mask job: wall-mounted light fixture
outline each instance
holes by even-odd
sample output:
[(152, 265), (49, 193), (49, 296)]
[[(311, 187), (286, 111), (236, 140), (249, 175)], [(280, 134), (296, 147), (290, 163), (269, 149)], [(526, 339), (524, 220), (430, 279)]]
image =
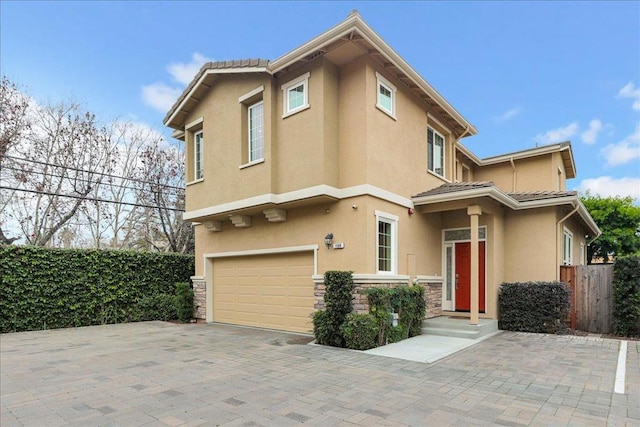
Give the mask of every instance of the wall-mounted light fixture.
[(333, 239), (333, 233), (329, 233), (325, 236), (324, 240), (325, 244), (328, 249), (331, 247)]

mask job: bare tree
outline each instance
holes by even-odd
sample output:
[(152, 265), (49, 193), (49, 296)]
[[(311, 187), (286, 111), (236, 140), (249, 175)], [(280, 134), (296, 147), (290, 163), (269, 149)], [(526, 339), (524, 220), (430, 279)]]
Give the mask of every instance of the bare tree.
[(7, 155), (18, 160), (19, 167), (13, 167), (13, 182), (19, 190), (14, 196), (15, 202), (7, 207), (20, 225), (27, 243), (42, 246), (49, 245), (56, 232), (62, 229), (76, 214), (83, 203), (96, 194), (105, 174), (112, 169), (110, 144), (107, 133), (104, 128), (99, 128), (92, 114), (82, 111), (79, 105), (74, 103), (60, 103), (56, 105), (34, 108), (31, 127), (28, 132), (24, 133), (19, 143), (12, 145)]
[[(157, 139), (150, 144), (142, 151), (140, 172), (147, 182), (140, 193), (139, 200), (155, 206), (153, 217), (146, 217), (152, 229), (152, 233), (148, 242), (153, 245), (159, 250), (181, 253), (192, 253), (194, 249), (194, 238), (192, 226), (182, 219), (185, 199), (183, 187), (185, 172), (184, 152), (177, 147), (168, 145), (161, 139)], [(156, 234), (162, 236), (162, 240), (152, 240)]]
[[(9, 170), (13, 164), (12, 160), (6, 157), (6, 153), (11, 146), (16, 144), (24, 133), (29, 131), (31, 126), (28, 118), (27, 111), (30, 105), (28, 97), (21, 92), (15, 84), (10, 81), (6, 76), (2, 76), (0, 84), (0, 182), (4, 182), (10, 174)], [(0, 215), (3, 213), (5, 208), (13, 197), (15, 190), (5, 189), (0, 189)], [(19, 239), (19, 237), (7, 237), (2, 230), (4, 224), (3, 217), (0, 216), (0, 244), (10, 244)], [(2, 167), (6, 164), (5, 168)]]

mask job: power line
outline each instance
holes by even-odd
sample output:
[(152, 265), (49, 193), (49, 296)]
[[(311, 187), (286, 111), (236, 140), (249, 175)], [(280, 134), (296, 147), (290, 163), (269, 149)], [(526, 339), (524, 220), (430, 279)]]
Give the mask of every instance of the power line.
[(4, 189), (37, 194), (70, 198), (91, 201), (117, 204), (136, 207), (144, 208), (159, 209), (164, 209), (176, 212), (184, 212), (184, 209), (148, 205), (128, 202), (110, 200), (93, 197), (89, 197), (67, 194), (62, 194), (45, 191), (24, 189), (12, 187), (4, 186), (0, 186), (0, 190)]
[[(24, 161), (42, 165), (63, 168), (75, 171), (89, 173), (97, 175), (109, 177), (143, 183), (151, 185), (162, 185), (149, 181), (135, 178), (131, 178), (123, 177), (118, 175), (84, 169), (76, 168), (69, 166), (64, 166), (51, 163), (13, 156), (5, 154), (4, 157), (9, 158), (16, 160)], [(184, 188), (175, 186), (167, 185), (162, 186), (173, 189), (184, 190)]]
[[(80, 178), (76, 177), (70, 177), (58, 174), (36, 170), (25, 170), (11, 166), (6, 165), (1, 168), (18, 172), (22, 172), (32, 174), (39, 174), (48, 177), (53, 177), (78, 181), (82, 184), (94, 184), (101, 185), (135, 191), (145, 191), (144, 187), (139, 188), (127, 186), (123, 183), (118, 184), (111, 182), (96, 182), (88, 180), (83, 177)], [(161, 184), (151, 184), (164, 189), (175, 190), (184, 192), (184, 188), (177, 187)], [(130, 178), (123, 178), (120, 180), (127, 180)], [(176, 193), (176, 197), (180, 196)]]

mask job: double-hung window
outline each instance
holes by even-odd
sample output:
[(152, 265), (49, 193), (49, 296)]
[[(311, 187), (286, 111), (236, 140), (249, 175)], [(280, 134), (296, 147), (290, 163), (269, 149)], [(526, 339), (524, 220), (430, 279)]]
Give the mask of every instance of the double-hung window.
[(563, 265), (572, 265), (573, 263), (572, 251), (573, 243), (573, 235), (568, 229), (564, 228), (563, 235)]
[(376, 72), (377, 84), (377, 90), (376, 107), (390, 116), (395, 119), (396, 117), (396, 87), (392, 84), (380, 74)]
[(194, 180), (199, 180), (204, 178), (203, 157), (203, 145), (204, 141), (203, 136), (203, 130), (194, 133)]
[(263, 129), (264, 125), (264, 113), (263, 102), (261, 101), (248, 107), (248, 158), (249, 162), (254, 162), (263, 159), (264, 143)]
[(397, 227), (398, 217), (390, 214), (375, 211), (377, 228), (376, 233), (377, 269), (377, 274), (396, 274), (397, 266)]
[(431, 128), (428, 128), (427, 147), (427, 156), (428, 170), (444, 178), (445, 150), (445, 138), (440, 134)]
[(308, 91), (308, 82), (310, 73), (308, 72), (282, 85), (283, 97), (283, 118), (309, 108)]

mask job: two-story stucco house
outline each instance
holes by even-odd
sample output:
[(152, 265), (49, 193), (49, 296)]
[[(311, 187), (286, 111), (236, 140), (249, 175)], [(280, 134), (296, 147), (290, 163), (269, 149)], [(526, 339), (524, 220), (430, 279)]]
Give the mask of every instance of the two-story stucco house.
[(216, 62), (205, 64), (165, 117), (165, 122), (186, 145), (187, 178), (185, 219), (194, 222), (196, 239), (196, 270), (193, 279), (200, 316), (211, 321), (303, 332), (312, 330), (310, 314), (322, 304), (324, 271), (351, 270), (358, 288), (418, 283), (427, 289), (429, 315), (450, 314), (469, 316), (472, 324), (480, 317), (497, 318), (497, 296), (501, 282), (558, 279), (561, 265), (583, 263), (589, 238), (599, 235), (598, 228), (574, 192), (566, 191), (565, 182), (577, 173), (569, 142), (480, 159), (461, 144), (462, 139), (476, 134), (476, 129), (355, 13), (347, 19), (278, 59)]

